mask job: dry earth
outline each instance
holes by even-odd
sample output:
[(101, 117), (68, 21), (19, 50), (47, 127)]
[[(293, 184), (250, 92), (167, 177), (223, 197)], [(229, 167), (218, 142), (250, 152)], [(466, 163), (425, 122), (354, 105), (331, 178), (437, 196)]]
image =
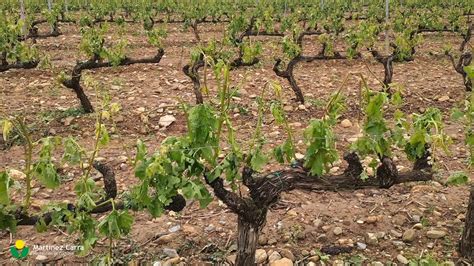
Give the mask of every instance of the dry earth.
[[(330, 257), (326, 263), (340, 265), (343, 260), (355, 263), (358, 258), (364, 258), (363, 265), (372, 262), (400, 262), (403, 258), (414, 259), (429, 254), (441, 261), (457, 261), (456, 247), (462, 228), (468, 191), (467, 187), (446, 187), (441, 185), (451, 173), (462, 170), (472, 174), (465, 166), (466, 151), (463, 145), (463, 135), (459, 124), (447, 121), (445, 127), (454, 140), (449, 156), (440, 152), (435, 182), (398, 185), (388, 190), (363, 190), (355, 192), (324, 192), (312, 193), (296, 191), (283, 195), (281, 203), (269, 213), (267, 223), (259, 242), (259, 254), (274, 259), (280, 255), (301, 262), (318, 262), (317, 250), (326, 245), (337, 244), (355, 247), (351, 253)], [(180, 99), (194, 104), (191, 82), (180, 69), (189, 61), (189, 49), (196, 45), (191, 32), (181, 30), (181, 25), (169, 25), (164, 58), (158, 65), (138, 65), (91, 71), (86, 75), (101, 82), (111, 95), (112, 101), (120, 103), (122, 110), (116, 119), (117, 127), (110, 144), (99, 153), (114, 168), (121, 192), (128, 190), (136, 181), (128, 158), (133, 158), (133, 147), (137, 139), (143, 139), (150, 149), (159, 149), (159, 144), (166, 136), (182, 134), (186, 129), (183, 115), (177, 104)], [(73, 92), (56, 84), (56, 78), (61, 71), (68, 72), (79, 58), (78, 46), (81, 37), (76, 26), (61, 25), (64, 36), (37, 41), (39, 49), (51, 59), (53, 69), (15, 70), (0, 74), (0, 111), (11, 114), (22, 112), (33, 126), (36, 138), (51, 135), (76, 137), (87, 149), (92, 146), (94, 119), (92, 115), (70, 115), (79, 104)], [(136, 220), (131, 236), (118, 242), (115, 254), (121, 261), (135, 263), (165, 261), (176, 251), (183, 264), (220, 264), (233, 257), (235, 246), (236, 216), (215, 200), (207, 209), (201, 210), (196, 202), (191, 202), (180, 214), (170, 213), (154, 220), (144, 212), (132, 213)], [(300, 105), (293, 100), (294, 96), (285, 80), (280, 80), (284, 86), (285, 107), (298, 141), (302, 139), (302, 132), (311, 119), (322, 116), (324, 104), (331, 94), (341, 86), (345, 76), (350, 75), (343, 91), (347, 98), (348, 109), (342, 119), (350, 119), (349, 127), (338, 126), (336, 131), (341, 155), (359, 132), (358, 119), (358, 93), (360, 86), (360, 74), (364, 75), (374, 89), (380, 84), (368, 68), (380, 79), (384, 69), (366, 54), (363, 60), (347, 61), (322, 61), (301, 64), (296, 70), (296, 77), (307, 99), (306, 105)], [(404, 86), (404, 112), (418, 112), (430, 107), (440, 107), (448, 120), (450, 109), (463, 100), (464, 92), (461, 78), (442, 54), (443, 46), (449, 44), (456, 47), (461, 38), (449, 34), (424, 36), (423, 44), (418, 48), (415, 62), (394, 64), (394, 81)], [(235, 126), (243, 147), (256, 124), (256, 96), (269, 80), (279, 80), (271, 69), (275, 58), (281, 54), (277, 38), (257, 38), (264, 41), (263, 62), (257, 66), (232, 71), (232, 79), (235, 85), (240, 87), (240, 96), (233, 99)], [(36, 233), (34, 227), (20, 227), (12, 239), (24, 239), (28, 245), (41, 244), (76, 244), (76, 236), (70, 236), (60, 230), (52, 229), (45, 233)], [(78, 169), (66, 168), (68, 180), (59, 190), (51, 191), (37, 185), (34, 207), (52, 201), (75, 200), (72, 178), (80, 176)], [(136, 30), (140, 25), (127, 25), (127, 37), (132, 47), (129, 53), (133, 56), (145, 56), (154, 54), (153, 48), (147, 45), (143, 33)], [(31, 261), (38, 259), (61, 263), (74, 263), (91, 261), (106, 250), (106, 241), (100, 241), (93, 253), (86, 257), (68, 256), (29, 257)], [(21, 168), (23, 149), (15, 145), (0, 152), (0, 168)], [(280, 143), (286, 136), (267, 116), (264, 127), (268, 148)], [(0, 264), (18, 264), (11, 259), (8, 249), (12, 242), (8, 233), (0, 233)], [(224, 25), (201, 25), (201, 35), (205, 41), (221, 36)], [(167, 128), (158, 127), (159, 118), (167, 114), (175, 116), (177, 120)], [(306, 38), (305, 51), (310, 54), (319, 48), (316, 39)], [(439, 230), (445, 235), (436, 239), (427, 237), (429, 231)], [(212, 101), (216, 92), (212, 88), (205, 100)], [(88, 90), (88, 94), (97, 107), (95, 92)], [(411, 167), (398, 152), (402, 166)], [(299, 152), (304, 153), (304, 146), (298, 143)], [(279, 166), (269, 166), (266, 170), (275, 169)], [(167, 237), (155, 237), (167, 232)], [(273, 96), (269, 92), (267, 97), (270, 101)]]

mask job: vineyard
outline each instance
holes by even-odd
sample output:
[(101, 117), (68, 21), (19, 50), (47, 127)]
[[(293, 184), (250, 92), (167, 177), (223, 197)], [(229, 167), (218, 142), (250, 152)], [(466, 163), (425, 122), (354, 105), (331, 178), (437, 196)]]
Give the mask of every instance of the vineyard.
[(406, 0), (81, 0), (1, 0), (0, 11), (0, 265), (38, 264), (163, 265), (338, 265), (472, 265), (474, 261), (474, 125), (474, 60), (474, 1)]

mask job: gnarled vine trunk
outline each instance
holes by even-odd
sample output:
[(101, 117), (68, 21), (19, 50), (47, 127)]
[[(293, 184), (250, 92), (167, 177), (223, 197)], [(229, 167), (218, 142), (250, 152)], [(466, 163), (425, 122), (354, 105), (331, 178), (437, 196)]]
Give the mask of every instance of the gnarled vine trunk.
[(238, 236), (236, 266), (255, 266), (255, 256), (258, 240), (258, 236), (265, 223), (268, 209), (279, 200), (281, 193), (297, 189), (316, 191), (331, 191), (354, 190), (366, 188), (388, 188), (395, 184), (416, 181), (427, 181), (432, 179), (432, 173), (431, 166), (428, 162), (429, 152), (426, 152), (424, 156), (418, 159), (411, 171), (398, 172), (394, 163), (389, 157), (384, 157), (377, 170), (377, 175), (363, 181), (359, 177), (364, 169), (357, 154), (353, 153), (346, 154), (344, 158), (348, 164), (343, 174), (319, 177), (310, 175), (308, 169), (304, 168), (301, 162), (290, 168), (262, 175), (247, 167), (243, 168), (242, 179), (243, 183), (249, 190), (249, 196), (243, 197), (225, 188), (223, 179), (217, 178), (211, 181), (206, 176), (206, 181), (212, 188), (217, 198), (224, 202), (229, 209), (238, 216)]
[[(99, 62), (99, 56), (97, 55), (91, 59), (87, 61), (82, 62), (78, 62), (72, 71), (71, 75), (71, 79), (65, 80), (62, 83), (64, 86), (73, 90), (80, 101), (82, 107), (86, 113), (91, 113), (95, 111), (90, 101), (84, 91), (80, 83), (80, 80), (82, 76), (82, 72), (85, 70), (95, 69), (115, 66), (110, 62)], [(134, 59), (126, 57), (117, 65), (121, 66), (125, 66), (135, 64), (155, 63), (159, 63), (164, 54), (164, 50), (160, 48), (155, 56), (148, 58)]]
[(467, 211), (465, 220), (465, 224), (464, 228), (459, 247), (460, 254), (464, 257), (474, 262), (474, 186), (472, 184), (469, 198)]
[(237, 245), (238, 247), (236, 260), (235, 265), (240, 266), (250, 266), (255, 265), (255, 257), (259, 234), (262, 228), (255, 222), (248, 221), (242, 217), (238, 217), (238, 228)]

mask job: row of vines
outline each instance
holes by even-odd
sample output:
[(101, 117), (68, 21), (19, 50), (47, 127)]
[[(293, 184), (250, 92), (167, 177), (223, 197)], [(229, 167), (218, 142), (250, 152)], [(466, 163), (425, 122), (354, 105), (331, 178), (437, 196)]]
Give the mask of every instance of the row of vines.
[[(38, 49), (36, 43), (39, 38), (54, 38), (61, 35), (61, 25), (77, 23), (81, 35), (80, 50), (82, 59), (76, 62), (72, 69), (64, 69), (58, 77), (59, 84), (74, 91), (84, 111), (95, 116), (93, 147), (82, 147), (75, 138), (49, 137), (36, 139), (24, 116), (0, 111), (2, 134), (5, 141), (14, 135), (19, 138), (24, 149), (24, 167), (18, 170), (25, 176), (20, 180), (14, 179), (8, 170), (0, 172), (0, 229), (14, 233), (18, 226), (32, 225), (40, 232), (53, 228), (63, 228), (70, 234), (76, 234), (84, 248), (82, 256), (91, 252), (99, 239), (107, 238), (109, 253), (101, 258), (105, 264), (113, 264), (115, 243), (130, 232), (134, 223), (133, 212), (148, 211), (154, 218), (163, 215), (166, 210), (181, 211), (189, 199), (198, 200), (203, 209), (216, 197), (238, 216), (236, 265), (254, 265), (259, 233), (265, 225), (268, 211), (279, 199), (281, 194), (295, 189), (313, 191), (355, 190), (369, 188), (387, 189), (398, 183), (433, 180), (439, 153), (449, 153), (450, 140), (445, 131), (442, 111), (431, 107), (421, 113), (413, 114), (402, 111), (403, 98), (400, 88), (393, 84), (393, 65), (415, 60), (417, 48), (423, 41), (423, 36), (430, 33), (453, 34), (459, 37), (459, 47), (445, 47), (443, 52), (459, 75), (465, 99), (452, 113), (452, 117), (464, 125), (468, 158), (466, 167), (474, 167), (474, 94), (471, 87), (474, 74), (471, 39), (473, 25), (470, 20), (474, 7), (470, 1), (392, 1), (390, 17), (386, 18), (384, 7), (377, 1), (291, 1), (279, 0), (255, 1), (195, 0), (131, 1), (123, 0), (101, 1), (70, 0), (56, 1), (49, 7), (46, 1), (29, 0), (20, 1), (5, 0), (0, 3), (0, 72), (46, 66), (49, 60), (45, 52)], [(118, 191), (113, 168), (96, 160), (100, 152), (110, 142), (109, 131), (121, 106), (103, 94), (93, 105), (86, 91), (102, 92), (101, 85), (93, 80), (82, 78), (84, 71), (136, 64), (159, 64), (166, 52), (167, 24), (181, 24), (183, 31), (191, 30), (195, 39), (195, 45), (182, 71), (192, 81), (196, 104), (183, 103), (181, 107), (186, 117), (187, 131), (184, 135), (167, 137), (156, 150), (138, 139), (133, 162), (137, 184), (128, 191)], [(325, 107), (325, 115), (312, 119), (304, 132), (306, 151), (303, 157), (297, 156), (293, 131), (283, 107), (284, 86), (277, 82), (268, 82), (257, 97), (258, 113), (251, 140), (245, 141), (238, 138), (231, 119), (231, 101), (238, 93), (237, 85), (230, 82), (233, 69), (261, 64), (263, 40), (258, 37), (273, 37), (279, 39), (281, 54), (272, 62), (275, 76), (287, 81), (298, 102), (305, 103), (305, 97), (294, 75), (297, 64), (322, 60), (357, 60), (372, 58), (384, 67), (384, 78), (380, 78), (380, 87), (370, 87), (361, 75), (359, 92), (363, 134), (343, 154), (347, 166), (342, 174), (334, 175), (328, 170), (340, 158), (334, 129), (346, 108), (343, 87), (332, 94)], [(41, 212), (32, 212), (33, 185), (37, 182), (48, 189), (59, 189), (63, 183), (59, 170), (65, 163), (82, 169), (82, 174), (74, 180), (76, 201), (72, 203), (51, 202), (43, 207)], [(137, 24), (156, 53), (134, 59), (126, 54), (129, 48), (123, 28), (125, 24)], [(474, 260), (474, 204), (472, 199), (459, 249), (464, 258)], [(286, 133), (286, 140), (269, 151), (263, 148), (266, 140), (261, 125), (270, 118)], [(226, 26), (222, 38), (207, 42), (203, 41), (199, 29), (207, 23), (220, 23)], [(402, 151), (413, 166), (408, 170), (400, 170), (393, 159), (394, 150)], [(307, 54), (304, 48), (305, 38), (317, 39), (320, 49), (317, 54)], [(280, 164), (281, 171), (260, 172), (268, 164)], [(106, 36), (112, 26), (116, 28), (114, 43), (108, 43)], [(103, 187), (98, 185), (92, 174), (95, 169), (102, 174)], [(214, 76), (215, 84), (206, 82), (207, 70)], [(48, 32), (41, 32), (41, 24), (48, 24)], [(373, 158), (368, 165), (363, 164), (361, 158)], [(210, 85), (218, 95), (208, 95)], [(105, 219), (97, 220), (98, 213), (106, 214)], [(22, 201), (13, 201), (13, 196), (21, 195)], [(208, 98), (218, 98), (214, 105)], [(21, 2), (24, 10), (20, 16)]]

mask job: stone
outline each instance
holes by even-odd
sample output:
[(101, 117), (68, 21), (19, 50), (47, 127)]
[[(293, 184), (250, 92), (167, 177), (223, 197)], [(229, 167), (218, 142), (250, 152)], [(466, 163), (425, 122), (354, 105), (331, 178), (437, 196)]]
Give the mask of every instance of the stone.
[(402, 240), (405, 242), (410, 242), (414, 241), (414, 240), (416, 236), (416, 231), (413, 229), (409, 229), (407, 230), (403, 233)]
[(365, 250), (367, 248), (367, 244), (361, 242), (357, 242), (357, 248), (361, 250)]
[(164, 235), (158, 238), (156, 242), (158, 244), (164, 244), (169, 243), (176, 239), (177, 235), (174, 233), (170, 234)]
[(290, 216), (297, 216), (298, 215), (296, 211), (292, 209), (293, 210), (290, 210), (286, 213)]
[(118, 162), (121, 163), (125, 163), (128, 161), (128, 157), (126, 156), (125, 156), (121, 155), (123, 156), (118, 156), (117, 159)]
[(293, 111), (293, 107), (289, 105), (287, 105), (283, 107), (283, 110), (286, 112), (292, 112)]
[(163, 266), (167, 266), (178, 265), (176, 264), (180, 263), (180, 257), (174, 257), (176, 258), (172, 258), (167, 260), (163, 263)]
[(308, 263), (307, 262), (307, 266), (317, 266), (317, 264), (311, 261)]
[(167, 256), (171, 258), (179, 257), (179, 256), (176, 250), (175, 249), (165, 248), (163, 249), (163, 253)]
[(322, 225), (322, 230), (326, 232), (328, 232), (331, 228), (331, 226), (329, 225), (324, 225), (323, 227)]
[(262, 246), (267, 244), (268, 242), (268, 240), (267, 236), (263, 235), (260, 235), (258, 239), (258, 244)]
[(269, 264), (270, 263), (272, 263), (274, 261), (279, 260), (283, 257), (276, 251), (273, 251), (268, 257)]
[(402, 241), (392, 241), (393, 245), (397, 247), (397, 249), (402, 249), (407, 245)]
[(172, 115), (164, 115), (166, 116), (162, 116), (159, 120), (159, 126), (163, 127), (165, 128), (169, 126), (174, 122), (176, 121), (176, 118)]
[(420, 223), (418, 223), (412, 226), (414, 227), (411, 228), (419, 230), (423, 228), (423, 225)]
[(340, 227), (335, 227), (333, 230), (333, 234), (337, 236), (342, 234), (343, 232), (342, 228)]
[(344, 266), (344, 261), (342, 260), (334, 260), (332, 264), (332, 266)]
[(267, 243), (269, 245), (273, 245), (277, 243), (277, 239), (275, 238), (270, 238)]
[(390, 233), (393, 237), (397, 238), (401, 238), (403, 235), (402, 233), (395, 230), (391, 230)]
[(376, 235), (377, 234), (371, 233), (367, 233), (365, 239), (367, 244), (370, 245), (377, 245), (378, 243), (378, 239)]
[(396, 225), (401, 226), (405, 224), (406, 220), (407, 220), (405, 216), (401, 214), (398, 214), (394, 216), (392, 220), (392, 223)]
[(341, 126), (344, 128), (349, 128), (353, 126), (352, 122), (348, 119), (345, 119), (341, 121)]
[(339, 244), (341, 246), (348, 246), (353, 247), (354, 245), (354, 241), (352, 239), (346, 238), (342, 238), (337, 240), (337, 244)]
[(74, 117), (66, 117), (64, 120), (64, 125), (67, 126), (71, 125), (71, 124), (74, 119)]
[(265, 262), (266, 262), (268, 256), (267, 255), (266, 251), (263, 249), (257, 249), (256, 252), (255, 256), (255, 260), (257, 264), (261, 264)]
[(321, 243), (329, 241), (328, 240), (328, 238), (326, 234), (323, 234), (319, 235), (316, 239), (316, 241)]
[(304, 155), (300, 153), (295, 153), (295, 158), (298, 160), (300, 160), (304, 158)]
[(8, 174), (12, 179), (17, 180), (22, 180), (26, 178), (26, 174), (20, 171), (13, 169), (9, 169)]
[(442, 237), (446, 236), (447, 232), (443, 230), (431, 230), (426, 233), (426, 236), (431, 239), (435, 239), (444, 238)]
[(440, 102), (444, 102), (449, 100), (451, 98), (447, 95), (445, 95), (438, 98), (439, 103)]
[(386, 233), (382, 231), (380, 231), (376, 233), (376, 237), (379, 239), (381, 239), (385, 237)]
[(290, 259), (286, 258), (282, 258), (282, 259), (274, 261), (271, 264), (270, 262), (270, 266), (293, 266), (293, 262)]
[(178, 232), (181, 228), (181, 226), (179, 225), (175, 225), (168, 229), (169, 232), (172, 233)]
[(366, 223), (370, 224), (374, 224), (377, 223), (378, 219), (377, 216), (369, 216), (366, 221)]
[(298, 104), (298, 109), (301, 110), (306, 110), (307, 109), (305, 105), (301, 104), (299, 106)]
[(274, 132), (270, 132), (269, 135), (271, 137), (276, 137), (280, 135), (280, 132), (278, 131), (272, 131)]
[(404, 265), (407, 265), (409, 262), (410, 261), (401, 254), (399, 254), (399, 256), (398, 254), (396, 258), (397, 260), (397, 261)]
[(35, 260), (44, 262), (45, 261), (48, 259), (47, 256), (43, 255), (40, 255), (36, 256)]
[(313, 220), (313, 224), (315, 228), (316, 226), (316, 230), (317, 229), (321, 226), (323, 222), (322, 219), (317, 219)]
[(287, 258), (291, 260), (292, 261), (296, 260), (295, 259), (295, 257), (292, 252), (288, 249), (282, 249), (281, 248), (280, 253), (283, 258)]
[(373, 262), (372, 262), (371, 266), (383, 266), (385, 265), (381, 262), (377, 261)]
[(421, 216), (419, 215), (414, 215), (413, 214), (412, 219), (415, 223), (419, 223), (421, 220)]
[(307, 259), (311, 262), (315, 263), (320, 261), (320, 259), (319, 255), (315, 255), (310, 257)]
[(183, 231), (186, 235), (193, 236), (197, 235), (200, 232), (195, 228), (197, 227), (195, 227), (187, 224), (182, 226)]

